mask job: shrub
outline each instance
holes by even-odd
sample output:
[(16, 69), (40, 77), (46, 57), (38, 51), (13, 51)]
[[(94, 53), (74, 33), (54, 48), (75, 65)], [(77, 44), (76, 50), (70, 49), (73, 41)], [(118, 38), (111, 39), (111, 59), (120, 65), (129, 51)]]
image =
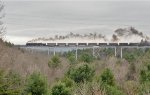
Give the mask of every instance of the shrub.
[(69, 58), (70, 56), (74, 56), (74, 53), (70, 51), (68, 53), (67, 51), (66, 57)]
[(67, 87), (65, 83), (60, 83), (62, 82), (58, 83), (52, 87), (52, 89), (51, 94), (54, 95), (71, 95), (71, 91), (70, 88)]
[(107, 68), (107, 69), (104, 70), (100, 77), (100, 83), (101, 89), (102, 87), (105, 91), (107, 95), (124, 95), (124, 94), (115, 84), (115, 79), (113, 74), (111, 70)]
[(99, 80), (100, 82), (100, 87), (104, 90), (106, 91), (107, 95), (124, 95), (122, 91), (117, 87), (115, 83), (115, 79), (113, 74), (111, 70), (109, 69), (105, 69), (101, 75), (99, 79), (101, 80)]
[(134, 54), (126, 53), (124, 57), (129, 63), (133, 62), (136, 58)]
[(94, 75), (94, 71), (95, 72), (93, 68), (92, 68), (88, 65), (87, 64), (83, 64), (83, 65), (75, 67), (76, 68), (70, 68), (70, 69), (67, 74), (69, 78), (73, 79), (75, 82), (80, 83), (78, 82), (90, 81)]
[(102, 84), (111, 85), (109, 86), (114, 86), (115, 85), (115, 81), (114, 76), (111, 70), (109, 69), (105, 69), (101, 75), (100, 78), (100, 82), (102, 82)]
[(76, 57), (74, 53), (69, 51), (67, 54), (67, 57), (70, 63), (73, 64), (77, 63)]
[(61, 62), (59, 57), (57, 56), (53, 56), (49, 62), (48, 65), (50, 67), (54, 67), (54, 68), (58, 67), (60, 62)]
[(145, 53), (143, 49), (138, 49), (136, 50), (135, 50), (134, 54), (137, 56), (143, 56)]
[(3, 71), (0, 71), (0, 95), (20, 95), (22, 90), (21, 87), (21, 79), (19, 75), (15, 73), (9, 72), (11, 73), (7, 74)]
[(68, 59), (71, 64), (73, 64), (77, 63), (77, 61), (75, 57), (76, 56), (69, 56)]
[(141, 82), (140, 87), (140, 95), (149, 95), (150, 91), (150, 64), (146, 64), (142, 70), (140, 72), (140, 84)]
[(87, 53), (83, 53), (81, 56), (80, 60), (87, 63), (93, 62), (94, 58), (93, 56)]
[(110, 48), (105, 49), (107, 48), (105, 48), (103, 51), (105, 54), (106, 52), (106, 55), (110, 56), (114, 54), (114, 50)]
[(141, 69), (140, 76), (141, 83), (148, 82), (150, 82), (150, 64), (148, 64), (142, 71)]
[(70, 88), (74, 86), (74, 81), (71, 79), (67, 77), (66, 77), (60, 82), (65, 83), (66, 87), (70, 87)]
[(122, 91), (115, 86), (106, 85), (105, 88), (105, 92), (106, 90), (107, 95), (125, 95)]
[(31, 94), (32, 95), (48, 95), (48, 85), (45, 77), (40, 74), (41, 73), (35, 73), (35, 72), (31, 75), (30, 76), (28, 80), (27, 79), (27, 84), (25, 90), (25, 95)]
[(140, 95), (149, 95), (150, 93), (150, 82), (145, 82), (141, 84), (140, 87)]

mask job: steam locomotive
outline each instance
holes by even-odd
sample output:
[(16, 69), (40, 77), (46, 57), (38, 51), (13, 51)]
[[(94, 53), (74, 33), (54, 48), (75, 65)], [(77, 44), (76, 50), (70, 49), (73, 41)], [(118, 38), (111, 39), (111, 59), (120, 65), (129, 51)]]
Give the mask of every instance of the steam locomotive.
[(26, 46), (46, 46), (46, 43), (26, 43)]

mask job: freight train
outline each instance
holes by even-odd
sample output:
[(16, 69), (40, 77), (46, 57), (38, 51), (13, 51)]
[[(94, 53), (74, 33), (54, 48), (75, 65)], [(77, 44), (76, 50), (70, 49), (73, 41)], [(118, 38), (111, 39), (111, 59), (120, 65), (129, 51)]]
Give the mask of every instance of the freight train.
[(51, 47), (58, 46), (150, 46), (150, 43), (148, 42), (141, 42), (139, 43), (26, 43), (26, 46), (47, 46)]

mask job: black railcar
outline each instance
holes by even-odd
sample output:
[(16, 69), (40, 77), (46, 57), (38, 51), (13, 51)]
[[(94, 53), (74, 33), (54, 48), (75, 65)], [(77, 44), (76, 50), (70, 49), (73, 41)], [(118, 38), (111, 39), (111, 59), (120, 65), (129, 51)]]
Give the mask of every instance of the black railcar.
[(47, 46), (53, 47), (56, 46), (56, 43), (47, 43)]
[(46, 43), (26, 43), (26, 46), (46, 46)]
[(78, 46), (87, 46), (87, 43), (78, 43)]
[(66, 46), (66, 43), (57, 43), (57, 46)]
[(97, 43), (88, 43), (88, 46), (97, 46)]
[(119, 43), (119, 46), (128, 46), (130, 44), (126, 43)]
[(109, 46), (118, 46), (118, 43), (109, 43)]
[(107, 46), (109, 44), (105, 43), (100, 43), (97, 45), (102, 46)]
[(77, 44), (75, 43), (68, 43), (68, 46), (77, 46)]
[(139, 43), (129, 43), (129, 46), (139, 46), (141, 44)]

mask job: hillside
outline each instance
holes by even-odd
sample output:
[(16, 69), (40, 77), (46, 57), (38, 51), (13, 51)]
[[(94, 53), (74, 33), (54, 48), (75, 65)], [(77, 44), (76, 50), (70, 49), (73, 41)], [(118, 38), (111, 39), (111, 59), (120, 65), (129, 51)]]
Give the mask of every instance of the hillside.
[(150, 52), (149, 48), (144, 51), (140, 49), (134, 49), (124, 50), (123, 59), (118, 58), (113, 55), (111, 49), (105, 49), (101, 50), (102, 55), (98, 57), (91, 56), (91, 49), (79, 50), (79, 56), (78, 60), (75, 60), (75, 56), (73, 52), (70, 52), (62, 54), (57, 54), (57, 56), (52, 56), (50, 57), (44, 54), (27, 52), (23, 50), (14, 47), (10, 47), (3, 42), (0, 42), (0, 82), (1, 82), (0, 87), (0, 95), (150, 95), (150, 78), (149, 80), (150, 72)]
[(29, 52), (26, 52), (17, 48), (13, 47), (9, 47), (7, 46), (2, 42), (0, 42), (0, 69), (2, 69), (8, 72), (10, 71), (14, 71), (14, 72), (18, 73), (24, 77), (26, 77), (26, 76), (31, 74), (35, 71), (38, 71), (45, 75), (49, 80), (50, 81), (54, 81), (56, 77), (57, 78), (61, 77), (63, 76), (65, 71), (66, 71), (67, 65), (65, 61), (62, 62), (65, 64), (63, 64), (62, 68), (54, 71), (53, 69), (49, 69), (48, 64), (47, 64), (50, 59), (50, 57), (46, 55), (42, 54), (33, 54)]

